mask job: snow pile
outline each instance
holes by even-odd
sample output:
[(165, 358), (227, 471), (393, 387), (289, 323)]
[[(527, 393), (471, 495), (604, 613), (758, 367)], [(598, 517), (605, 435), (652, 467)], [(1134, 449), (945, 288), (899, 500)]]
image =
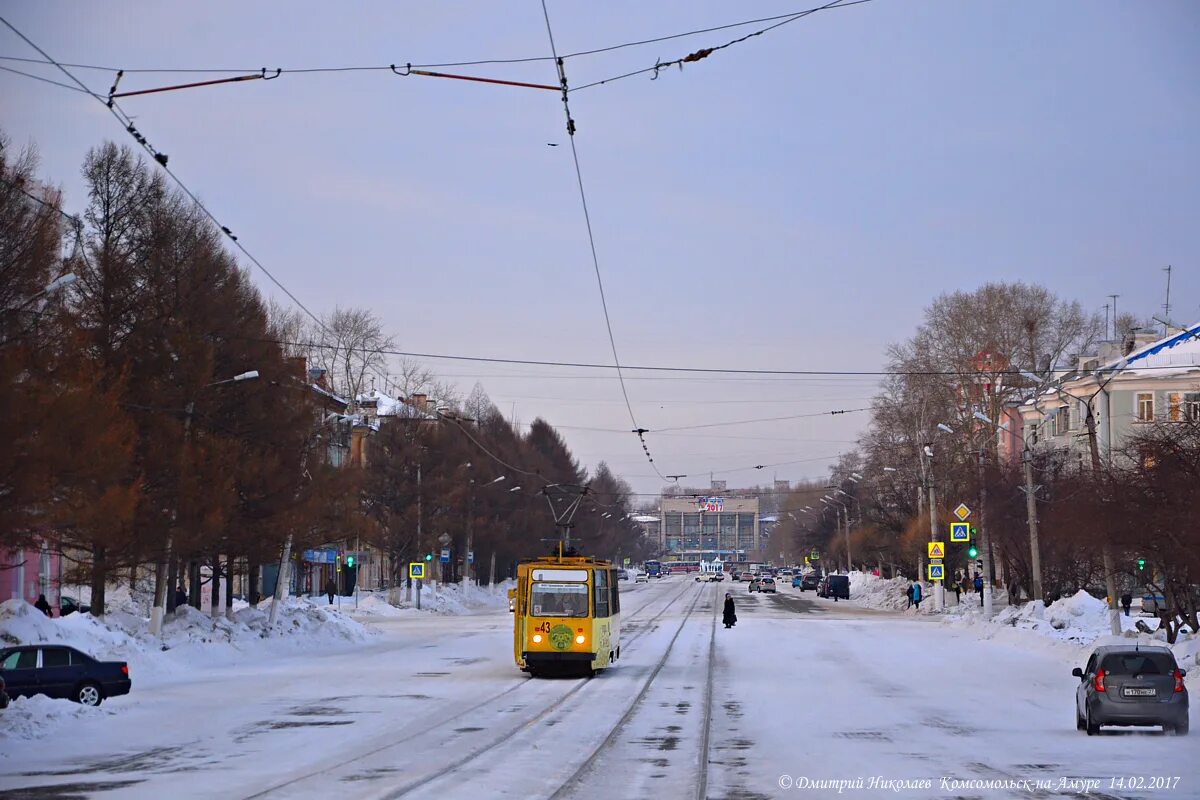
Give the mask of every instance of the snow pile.
[(7, 645), (47, 642), (70, 645), (100, 660), (127, 660), (135, 679), (181, 673), (200, 664), (213, 665), (231, 663), (276, 653), (323, 649), (367, 640), (378, 633), (334, 609), (321, 608), (296, 597), (284, 600), (274, 626), (269, 625), (269, 602), (258, 609), (244, 608), (234, 613), (234, 620), (214, 618), (187, 605), (166, 616), (160, 637), (149, 635), (147, 618), (117, 611), (100, 619), (85, 613), (50, 619), (21, 599), (0, 603), (0, 642)]
[[(850, 573), (850, 600), (864, 607), (885, 610), (906, 610), (909, 606), (906, 592), (913, 581), (902, 577), (887, 579), (868, 573), (855, 571)], [(922, 611), (932, 609), (931, 588), (926, 584), (922, 584)]]
[(22, 697), (14, 699), (9, 707), (0, 713), (0, 741), (6, 739), (41, 739), (58, 733), (60, 729), (72, 725), (79, 719), (106, 716), (110, 716), (113, 712), (104, 708), (85, 706), (63, 699), (51, 699), (43, 695), (37, 695), (28, 698)]

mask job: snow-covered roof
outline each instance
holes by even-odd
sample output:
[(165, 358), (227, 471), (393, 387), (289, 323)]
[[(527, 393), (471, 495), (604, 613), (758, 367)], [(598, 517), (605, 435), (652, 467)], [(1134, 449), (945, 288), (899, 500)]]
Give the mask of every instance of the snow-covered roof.
[(400, 417), (436, 419), (437, 415), (430, 411), (423, 411), (402, 399), (393, 397), (376, 389), (370, 391), (357, 396), (357, 402), (360, 406), (367, 405), (374, 405), (376, 417)]
[(651, 515), (635, 515), (633, 518), (634, 522), (643, 523), (659, 522), (661, 518)]
[(344, 406), (348, 406), (348, 401), (336, 394), (322, 387), (315, 383), (311, 384), (311, 388), (318, 393)]
[(1200, 322), (1196, 322), (1181, 331), (1139, 348), (1122, 359), (1113, 360), (1101, 368), (1101, 372), (1116, 371), (1123, 375), (1143, 374), (1147, 376), (1173, 376), (1200, 370)]

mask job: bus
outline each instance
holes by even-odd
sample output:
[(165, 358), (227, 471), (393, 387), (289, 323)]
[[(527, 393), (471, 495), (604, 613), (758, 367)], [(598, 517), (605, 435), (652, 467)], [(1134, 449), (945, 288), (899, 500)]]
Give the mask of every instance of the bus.
[(647, 560), (644, 565), (645, 570), (649, 578), (659, 578), (663, 576), (661, 561), (655, 560)]

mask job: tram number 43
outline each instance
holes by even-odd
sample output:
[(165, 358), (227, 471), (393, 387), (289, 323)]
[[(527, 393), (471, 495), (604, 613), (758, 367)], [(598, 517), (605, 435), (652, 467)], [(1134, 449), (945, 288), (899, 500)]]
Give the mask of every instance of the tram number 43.
[(543, 621), (542, 623), (534, 627), (534, 630), (537, 631), (548, 634), (550, 630), (551, 626), (550, 621)]

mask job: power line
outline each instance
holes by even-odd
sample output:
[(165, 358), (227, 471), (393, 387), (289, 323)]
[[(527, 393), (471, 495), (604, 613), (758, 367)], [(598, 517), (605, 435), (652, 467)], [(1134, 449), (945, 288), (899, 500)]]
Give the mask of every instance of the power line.
[(635, 434), (651, 466), (664, 481), (668, 479), (663, 475), (654, 461), (645, 440), (646, 429), (639, 425), (630, 400), (621, 367), (606, 298), (580, 164), (574, 136), (576, 128), (569, 107), (569, 89), (563, 61), (558, 55), (549, 18), (546, 0), (541, 0), (548, 37), (559, 75), (566, 126), (568, 134), (595, 275), (599, 291), (609, 341), (620, 386)]
[[(0, 70), (26, 77), (76, 92), (88, 93), (86, 90), (64, 83), (5, 66), (0, 66)], [(44, 62), (35, 62), (38, 63), (46, 63)]]
[(805, 418), (840, 415), (871, 410), (870, 406), (861, 408), (845, 409), (822, 412), (742, 420), (662, 428), (655, 431), (661, 433), (666, 432), (694, 430), (717, 427), (724, 427), (755, 423), (781, 421)]
[(791, 14), (763, 19), (783, 20), (720, 45), (701, 49), (682, 57), (665, 62), (657, 61), (653, 66), (628, 72), (575, 87), (572, 92), (614, 82), (645, 73), (655, 73), (652, 79), (656, 79), (661, 71), (671, 66), (677, 66), (682, 68), (683, 64), (697, 62), (716, 52), (748, 40), (820, 11), (847, 7), (873, 1), (871, 0), (833, 0), (827, 4)]
[[(643, 39), (635, 40), (564, 54), (564, 60), (610, 52), (756, 24), (781, 20), (790, 21), (819, 9), (806, 9), (772, 16), (750, 19)], [(213, 67), (185, 68), (125, 68), (91, 64), (59, 62), (22, 57), (0, 55), (0, 59), (15, 62), (52, 65), (70, 68), (109, 72), (123, 71), (128, 74), (194, 74), (256, 72), (263, 67), (217, 68)], [(556, 60), (556, 56), (531, 56), (527, 57), (481, 59), (432, 63), (410, 64), (415, 68), (435, 68), (533, 63)], [(319, 67), (280, 68), (281, 73), (300, 74), (389, 71), (392, 64), (375, 65), (342, 65)], [(870, 0), (854, 0), (841, 4), (847, 6)], [(37, 79), (42, 79), (27, 73), (17, 73)], [(65, 88), (76, 89), (65, 84), (56, 84)]]

